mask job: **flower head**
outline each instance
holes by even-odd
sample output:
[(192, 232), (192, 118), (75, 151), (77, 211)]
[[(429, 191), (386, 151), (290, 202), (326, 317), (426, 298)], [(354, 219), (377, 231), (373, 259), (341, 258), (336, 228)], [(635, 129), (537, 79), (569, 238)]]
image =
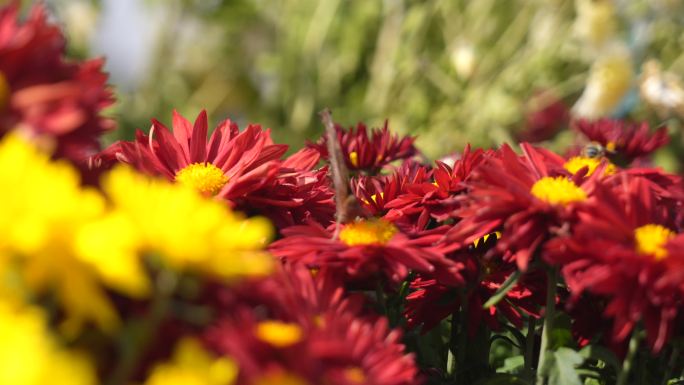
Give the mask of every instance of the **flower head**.
[[(586, 167), (586, 175), (588, 176), (592, 175), (601, 164), (603, 159), (595, 157), (579, 156), (574, 156), (567, 160), (564, 164), (565, 169), (572, 174), (576, 174), (581, 170)], [(607, 164), (603, 170), (603, 175), (614, 175), (617, 171), (617, 167), (613, 164), (607, 161)]]
[(214, 325), (205, 332), (205, 340), (213, 349), (234, 359), (240, 368), (237, 384), (319, 384), (348, 385), (367, 383), (382, 385), (399, 385), (415, 383), (417, 369), (412, 355), (404, 353), (404, 346), (400, 343), (401, 333), (388, 327), (387, 320), (370, 314), (364, 309), (362, 297), (346, 293), (340, 277), (324, 267), (315, 275), (303, 266), (286, 265), (274, 275), (261, 281), (246, 282), (220, 295), (223, 310)]
[(192, 384), (215, 385), (232, 385), (236, 379), (238, 369), (234, 362), (225, 357), (215, 357), (201, 346), (200, 342), (189, 338), (179, 340), (171, 361), (155, 365), (152, 370), (144, 385), (185, 385)]
[(554, 231), (559, 231), (572, 223), (574, 209), (585, 202), (590, 194), (591, 187), (598, 175), (583, 179), (579, 174), (571, 176), (564, 167), (565, 159), (548, 151), (535, 148), (523, 143), (524, 156), (519, 157), (505, 144), (495, 156), (490, 157), (474, 171), (468, 185), (470, 191), (463, 203), (463, 208), (456, 213), (462, 219), (450, 231), (446, 238), (460, 242), (463, 247), (468, 246), (476, 239), (498, 230), (502, 232), (501, 240), (497, 244), (495, 252), (517, 261), (518, 267), (524, 270), (545, 241), (549, 239)]
[[(407, 136), (402, 138), (389, 132), (387, 122), (381, 129), (372, 129), (369, 134), (366, 126), (362, 123), (357, 124), (356, 129), (352, 128), (346, 130), (338, 125), (334, 126), (337, 132), (337, 139), (339, 143), (347, 166), (350, 170), (357, 171), (361, 170), (372, 173), (379, 171), (382, 167), (395, 160), (408, 158), (416, 154), (416, 150), (413, 144), (415, 138)], [(321, 137), (318, 143), (308, 145), (318, 150), (324, 159), (328, 159), (328, 153), (325, 137)]]
[(526, 117), (525, 127), (523, 131), (517, 134), (518, 140), (528, 142), (541, 142), (552, 138), (569, 122), (569, 109), (562, 99), (559, 98), (550, 91), (546, 90), (537, 93), (530, 101)]
[(275, 176), (262, 186), (237, 202), (237, 208), (249, 213), (256, 213), (267, 217), (273, 221), (276, 227), (280, 229), (309, 221), (313, 221), (326, 226), (334, 221), (335, 208), (334, 195), (329, 178), (327, 168), (314, 169), (320, 158), (318, 151), (306, 148), (301, 150), (284, 160)]
[(621, 120), (602, 119), (593, 121), (585, 120), (580, 120), (575, 123), (575, 127), (588, 139), (601, 145), (607, 152), (609, 157), (615, 159), (620, 162), (631, 162), (635, 159), (649, 155), (659, 148), (667, 144), (669, 141), (666, 128), (662, 127), (653, 133), (650, 132), (648, 124), (646, 123), (637, 124), (627, 123)]
[(239, 214), (232, 212), (220, 202), (205, 199), (192, 188), (139, 174), (125, 166), (119, 166), (107, 174), (102, 183), (104, 191), (112, 206), (108, 214), (90, 226), (80, 239), (80, 248), (83, 255), (96, 261), (102, 260), (99, 264), (105, 273), (113, 274), (119, 270), (107, 265), (116, 261), (138, 261), (143, 254), (156, 254), (171, 268), (178, 270), (193, 270), (224, 278), (233, 278), (248, 275), (266, 275), (272, 270), (271, 257), (262, 251), (272, 234), (271, 225), (262, 218), (245, 219)]
[(430, 184), (432, 172), (430, 168), (411, 161), (406, 161), (390, 175), (360, 176), (352, 179), (351, 184), (354, 195), (361, 206), (367, 213), (377, 217), (383, 217), (402, 227), (420, 229), (425, 229), (430, 216), (419, 217), (421, 213), (420, 206), (416, 204), (406, 204), (412, 208), (400, 211), (391, 209), (391, 204), (400, 196), (405, 195), (409, 186), (426, 183)]
[(463, 306), (468, 306), (468, 333), (472, 337), (484, 321), (492, 330), (500, 330), (502, 326), (502, 318), (519, 328), (523, 326), (525, 316), (538, 317), (545, 300), (545, 277), (540, 270), (528, 271), (524, 276), (517, 278), (516, 283), (506, 293), (503, 299), (486, 308), (482, 307), (507, 281), (514, 279), (513, 275), (518, 274), (515, 261), (508, 261), (502, 256), (485, 258), (488, 252), (495, 251), (495, 246), (500, 241), (501, 233), (496, 232), (478, 239), (469, 247), (450, 254), (450, 258), (462, 263), (464, 267), (461, 274), (465, 283), (458, 285), (442, 284), (430, 273), (419, 273), (410, 285), (412, 291), (407, 297), (405, 312), (409, 327), (422, 326), (421, 330), (426, 333)]
[(274, 255), (289, 263), (300, 264), (311, 267), (321, 267), (326, 266), (337, 270), (351, 280), (363, 282), (379, 273), (393, 282), (399, 282), (407, 276), (410, 270), (429, 272), (435, 272), (439, 277), (453, 283), (460, 280), (459, 272), (461, 265), (446, 258), (446, 246), (438, 243), (446, 230), (446, 226), (413, 234), (405, 233), (392, 223), (383, 219), (362, 219), (343, 225), (339, 233), (339, 239), (332, 239), (335, 224), (326, 229), (316, 224), (293, 226), (282, 231), (284, 237), (271, 245), (270, 250)]
[(94, 385), (98, 383), (93, 365), (86, 356), (69, 350), (59, 345), (57, 337), (51, 334), (48, 328), (47, 316), (39, 308), (19, 306), (0, 299), (0, 335), (4, 342), (0, 348), (0, 381), (5, 384), (22, 385), (38, 385), (47, 383), (56, 384)]
[(451, 166), (437, 160), (435, 167), (427, 174), (428, 178), (422, 180), (415, 178), (409, 183), (405, 184), (397, 197), (384, 205), (391, 209), (387, 217), (393, 220), (402, 221), (401, 219), (413, 218), (413, 222), (418, 224), (418, 228), (422, 228), (424, 222), (431, 218), (438, 221), (444, 221), (450, 218), (455, 218), (455, 213), (460, 207), (460, 202), (467, 191), (467, 182), (471, 176), (471, 172), (491, 154), (487, 153), (480, 149), (472, 151), (468, 144), (460, 156), (455, 160)]
[(149, 136), (138, 131), (135, 142), (117, 142), (96, 158), (95, 163), (120, 162), (130, 164), (139, 170), (152, 175), (158, 175), (194, 188), (205, 195), (228, 199), (233, 202), (258, 189), (270, 181), (278, 170), (279, 160), (286, 150), (286, 146), (272, 144), (269, 131), (262, 131), (259, 126), (251, 125), (243, 132), (239, 132), (236, 124), (230, 121), (222, 121), (207, 141), (208, 125), (206, 112), (202, 110), (193, 125), (174, 110), (173, 132), (154, 119)]
[[(93, 322), (102, 329), (111, 331), (118, 324), (118, 318), (100, 283), (103, 277), (93, 271), (88, 261), (81, 258), (78, 249), (77, 239), (82, 230), (101, 217), (105, 210), (104, 198), (93, 189), (81, 187), (80, 176), (73, 166), (63, 161), (51, 161), (49, 155), (41, 152), (25, 140), (12, 133), (4, 137), (0, 144), (0, 178), (9, 188), (1, 189), (0, 194), (5, 205), (0, 214), (0, 230), (3, 235), (0, 241), (0, 272), (21, 277), (23, 290), (34, 295), (54, 295), (58, 303), (65, 307), (66, 318), (61, 326), (68, 334), (77, 331), (84, 322)], [(0, 284), (3, 292), (9, 281), (3, 280)], [(10, 292), (17, 292), (16, 288)]]
[(575, 301), (585, 292), (607, 301), (603, 315), (613, 321), (612, 339), (617, 342), (623, 341), (639, 321), (644, 321), (650, 346), (656, 351), (661, 349), (672, 331), (674, 319), (684, 296), (680, 283), (683, 276), (679, 271), (684, 262), (684, 250), (674, 229), (675, 215), (658, 201), (644, 179), (623, 174), (621, 184), (598, 186), (586, 205), (579, 209), (577, 215), (579, 219), (570, 235), (554, 239), (547, 244), (545, 255), (548, 261), (562, 265), (562, 272)]
[(79, 63), (65, 60), (65, 42), (59, 27), (48, 22), (44, 6), (38, 5), (33, 7), (26, 21), (19, 22), (19, 2), (12, 2), (0, 10), (0, 80), (0, 136), (16, 129), (36, 143), (43, 144), (58, 157), (68, 158), (85, 171), (88, 158), (100, 149), (99, 138), (103, 133), (114, 128), (113, 122), (100, 115), (101, 110), (113, 102), (112, 92), (106, 87), (107, 76), (102, 72), (103, 60), (96, 60)]
[(631, 55), (626, 48), (620, 46), (603, 54), (592, 64), (586, 86), (580, 98), (573, 107), (574, 115), (590, 119), (595, 119), (611, 115), (618, 107), (620, 103), (630, 89), (634, 77), (634, 73)]

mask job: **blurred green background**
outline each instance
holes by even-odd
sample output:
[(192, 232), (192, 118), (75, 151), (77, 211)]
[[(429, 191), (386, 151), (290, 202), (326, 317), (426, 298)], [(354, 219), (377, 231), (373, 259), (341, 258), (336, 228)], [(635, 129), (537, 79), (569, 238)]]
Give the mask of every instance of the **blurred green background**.
[[(348, 126), (362, 120), (378, 126), (387, 118), (393, 131), (420, 135), (418, 145), (432, 159), (462, 148), (467, 141), (482, 147), (513, 140), (529, 126), (530, 116), (552, 102), (566, 105), (573, 117), (613, 116), (647, 120), (655, 126), (667, 122), (676, 138), (668, 149), (658, 154), (658, 163), (670, 169), (678, 168), (681, 145), (680, 120), (684, 114), (684, 49), (684, 1), (670, 0), (476, 0), (49, 0), (47, 5), (68, 34), (70, 53), (75, 57), (106, 56), (119, 103), (109, 112), (117, 118), (120, 129), (107, 139), (131, 138), (134, 128), (147, 129), (151, 117), (170, 123), (173, 107), (191, 119), (204, 107), (214, 123), (229, 116), (240, 123), (255, 122), (271, 128), (277, 141), (299, 146), (322, 131), (316, 112), (330, 106), (336, 120)], [(553, 148), (569, 142), (569, 132), (562, 133), (547, 144)]]

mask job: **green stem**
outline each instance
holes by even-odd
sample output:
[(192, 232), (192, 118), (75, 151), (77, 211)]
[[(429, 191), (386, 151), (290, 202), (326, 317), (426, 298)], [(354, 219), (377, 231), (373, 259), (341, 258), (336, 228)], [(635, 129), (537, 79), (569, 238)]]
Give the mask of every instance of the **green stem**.
[(376, 299), (381, 309), (381, 313), (389, 318), (387, 303), (385, 295), (385, 291), (384, 289), (382, 280), (378, 280), (377, 282), (376, 289)]
[(616, 385), (623, 385), (627, 384), (627, 381), (636, 356), (637, 351), (640, 343), (641, 333), (639, 329), (635, 327), (630, 340), (627, 354), (623, 362), (623, 364), (617, 379)]
[(455, 354), (456, 349), (456, 343), (458, 336), (459, 311), (454, 311), (451, 316), (450, 329), (450, 336), (448, 348), (447, 361), (447, 374), (451, 377), (455, 376), (458, 361)]
[(171, 306), (172, 295), (175, 289), (177, 277), (173, 273), (166, 271), (162, 271), (157, 278), (157, 289), (149, 310), (144, 319), (129, 325), (128, 333), (124, 335), (124, 341), (122, 341), (120, 358), (106, 381), (105, 385), (118, 385), (127, 384), (140, 363), (141, 360), (156, 336), (156, 331), (167, 315)]
[(525, 352), (524, 361), (524, 368), (527, 373), (533, 373), (534, 345), (536, 333), (535, 334), (536, 323), (536, 319), (530, 316), (528, 319), (528, 328), (526, 338)]
[(548, 271), (547, 278), (547, 287), (545, 313), (542, 334), (542, 338), (538, 363), (537, 368), (537, 378), (536, 385), (544, 385), (546, 378), (546, 372), (545, 363), (548, 358), (547, 358), (553, 325), (553, 321), (555, 313), (556, 285), (557, 287), (558, 276), (556, 268), (552, 268)]
[(661, 384), (663, 385), (667, 385), (667, 384), (671, 377), (675, 367), (677, 359), (680, 353), (680, 350), (678, 346), (674, 346), (670, 355), (665, 373), (662, 380)]

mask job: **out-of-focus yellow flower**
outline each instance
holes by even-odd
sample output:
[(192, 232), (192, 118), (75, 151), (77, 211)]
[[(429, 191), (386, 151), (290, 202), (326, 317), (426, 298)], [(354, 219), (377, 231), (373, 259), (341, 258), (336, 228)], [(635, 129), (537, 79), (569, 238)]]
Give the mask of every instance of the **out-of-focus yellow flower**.
[(232, 361), (225, 357), (218, 358), (205, 351), (197, 341), (190, 339), (184, 339), (179, 342), (171, 362), (157, 365), (153, 369), (144, 385), (225, 385), (232, 384), (236, 378), (238, 370), (237, 366)]
[(0, 358), (0, 384), (23, 385), (41, 385), (45, 384), (66, 385), (88, 385), (97, 383), (95, 372), (89, 361), (82, 355), (61, 348), (47, 330), (44, 314), (36, 308), (18, 307), (3, 301), (0, 301)]
[[(228, 278), (249, 275), (264, 275), (271, 271), (273, 264), (272, 258), (263, 250), (273, 234), (270, 222), (262, 218), (247, 219), (230, 211), (224, 203), (203, 197), (191, 188), (138, 174), (128, 167), (120, 166), (112, 171), (103, 179), (103, 188), (112, 205), (112, 213), (88, 230), (80, 243), (80, 251), (90, 259), (113, 259), (119, 261), (134, 261), (139, 254), (147, 253), (159, 256), (171, 269), (197, 271)], [(134, 262), (125, 262), (127, 267), (117, 266), (113, 268), (101, 265), (113, 275), (118, 271), (121, 279), (130, 272)], [(139, 282), (138, 278), (126, 283)]]
[(599, 48), (614, 37), (616, 30), (616, 11), (615, 6), (612, 0), (576, 0), (575, 5), (577, 13), (577, 17), (575, 21), (575, 30), (577, 34), (594, 48)]
[(78, 260), (75, 251), (75, 236), (83, 226), (101, 215), (105, 210), (104, 199), (94, 190), (81, 188), (78, 172), (66, 162), (51, 161), (47, 155), (40, 152), (23, 139), (15, 135), (7, 135), (0, 145), (0, 179), (7, 188), (0, 189), (0, 201), (4, 202), (0, 215), (0, 269), (4, 275), (17, 275), (21, 282), (17, 284), (4, 280), (0, 284), (4, 295), (16, 294), (18, 298), (21, 290), (39, 294), (53, 292), (66, 310), (68, 320), (62, 326), (73, 332), (86, 320), (95, 321), (103, 330), (110, 330), (116, 326), (118, 321), (116, 314), (99, 284), (97, 275), (88, 264)]
[(246, 219), (232, 212), (221, 202), (204, 198), (193, 189), (140, 175), (123, 166), (106, 175), (104, 182), (107, 200), (96, 190), (82, 187), (77, 171), (68, 163), (52, 160), (18, 136), (8, 135), (0, 144), (0, 179), (8, 188), (0, 190), (3, 207), (0, 214), (0, 277), (0, 296), (19, 302), (26, 296), (54, 294), (66, 311), (67, 316), (61, 327), (65, 334), (74, 336), (85, 322), (94, 321), (101, 330), (112, 331), (118, 326), (119, 319), (101, 284), (133, 297), (143, 297), (150, 293), (150, 283), (142, 262), (142, 256), (147, 253), (157, 255), (173, 270), (190, 270), (227, 278), (248, 275), (268, 275), (273, 265), (272, 259), (263, 249), (272, 236), (272, 226), (264, 219)]
[(592, 119), (606, 116), (612, 113), (617, 107), (631, 87), (632, 81), (634, 75), (631, 60), (629, 54), (621, 49), (619, 49), (614, 52), (600, 58), (592, 65), (586, 87), (582, 95), (573, 108), (573, 112), (579, 116)]

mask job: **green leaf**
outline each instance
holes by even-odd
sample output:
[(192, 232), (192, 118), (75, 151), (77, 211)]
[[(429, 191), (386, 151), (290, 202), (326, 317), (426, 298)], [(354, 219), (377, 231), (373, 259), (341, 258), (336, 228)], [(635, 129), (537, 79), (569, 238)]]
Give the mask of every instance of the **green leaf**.
[(524, 355), (517, 355), (512, 357), (506, 358), (502, 367), (497, 369), (497, 373), (510, 373), (514, 374), (519, 372), (524, 366)]
[(516, 270), (515, 272), (508, 277), (494, 295), (483, 305), (483, 309), (488, 309), (491, 307), (496, 305), (517, 283), (521, 275), (520, 271)]
[(621, 367), (621, 363), (617, 358), (612, 351), (603, 347), (594, 345), (588, 345), (580, 350), (579, 354), (586, 359), (590, 358), (602, 361), (613, 368), (617, 372)]
[(583, 363), (584, 359), (579, 353), (569, 348), (562, 347), (553, 352), (553, 366), (552, 366), (549, 378), (549, 385), (583, 385), (583, 384), (575, 368)]
[(507, 324), (503, 327), (510, 333), (514, 336), (518, 343), (518, 347), (522, 349), (526, 344), (526, 339), (525, 335), (516, 328), (510, 325)]
[(495, 375), (487, 378), (476, 382), (475, 385), (532, 385), (530, 382), (518, 376), (509, 374), (498, 373)]
[(491, 337), (490, 342), (494, 342), (496, 340), (502, 340), (508, 343), (512, 346), (516, 348), (521, 350), (525, 348), (524, 347), (515, 342), (517, 341), (513, 341), (510, 337), (503, 335), (499, 334)]

